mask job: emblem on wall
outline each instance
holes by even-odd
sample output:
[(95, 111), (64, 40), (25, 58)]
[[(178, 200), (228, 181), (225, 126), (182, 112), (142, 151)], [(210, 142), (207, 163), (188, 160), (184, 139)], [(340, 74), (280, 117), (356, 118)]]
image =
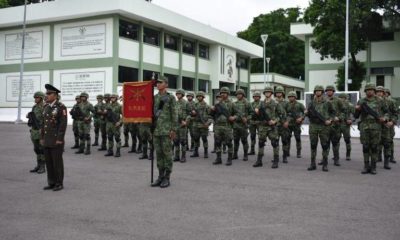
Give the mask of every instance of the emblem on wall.
[(233, 68), (235, 60), (233, 56), (231, 55), (227, 55), (226, 59), (227, 65), (226, 63), (227, 69), (228, 79), (231, 80), (233, 76), (234, 66)]

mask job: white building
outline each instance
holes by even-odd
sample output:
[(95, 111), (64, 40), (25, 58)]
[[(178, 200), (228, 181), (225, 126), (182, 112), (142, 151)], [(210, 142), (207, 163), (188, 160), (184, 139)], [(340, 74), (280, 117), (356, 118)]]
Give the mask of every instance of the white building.
[[(250, 71), (250, 58), (262, 58), (262, 47), (256, 45), (143, 0), (98, 0), (94, 1), (84, 0), (59, 0), (29, 5), (27, 9), (27, 28), (25, 58), (25, 70), (23, 88), (23, 106), (26, 112), (32, 105), (34, 91), (43, 90), (44, 83), (52, 83), (62, 91), (62, 101), (68, 106), (72, 106), (76, 94), (85, 91), (89, 93), (92, 101), (97, 94), (118, 92), (123, 82), (149, 80), (160, 73), (169, 77), (171, 90), (182, 88), (188, 91), (204, 90), (207, 94), (207, 101), (211, 100), (214, 93), (224, 85), (233, 90), (239, 87), (249, 91)], [(7, 114), (14, 114), (18, 99), (18, 88), (20, 64), (23, 6), (10, 8), (0, 9), (0, 116)]]
[[(400, 97), (400, 31), (396, 32), (388, 32), (383, 34), (380, 41), (370, 42), (366, 51), (362, 51), (357, 55), (357, 59), (365, 64), (367, 71), (367, 75), (366, 80), (391, 89), (393, 97)], [(305, 42), (305, 91), (312, 91), (315, 85), (321, 84), (325, 86), (329, 84), (335, 84), (336, 80), (337, 69), (343, 64), (343, 61), (337, 61), (329, 58), (327, 59), (321, 60), (321, 55), (314, 50), (311, 46), (311, 42), (313, 39), (313, 29), (311, 25), (300, 23), (293, 23), (291, 26), (291, 35), (292, 35)]]

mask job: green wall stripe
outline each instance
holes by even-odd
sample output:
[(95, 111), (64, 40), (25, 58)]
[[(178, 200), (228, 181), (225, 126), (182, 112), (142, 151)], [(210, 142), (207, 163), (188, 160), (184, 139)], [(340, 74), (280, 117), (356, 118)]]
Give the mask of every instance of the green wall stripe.
[(161, 75), (164, 75), (164, 55), (165, 45), (164, 47), (165, 43), (164, 39), (165, 37), (165, 32), (163, 28), (160, 33), (160, 67), (159, 65), (160, 70), (159, 71)]
[(144, 27), (143, 22), (140, 22), (139, 27), (139, 71), (138, 78), (139, 80), (143, 80), (143, 60), (144, 52), (143, 54), (144, 42), (143, 44)]

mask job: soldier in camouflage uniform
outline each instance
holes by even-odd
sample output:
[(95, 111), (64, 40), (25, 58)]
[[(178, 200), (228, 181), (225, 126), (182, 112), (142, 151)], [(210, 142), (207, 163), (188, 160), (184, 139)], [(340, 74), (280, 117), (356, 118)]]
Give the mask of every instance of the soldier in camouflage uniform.
[[(80, 93), (81, 103), (78, 105), (82, 114), (80, 117), (78, 127), (79, 130), (80, 144), (79, 150), (74, 153), (78, 154), (85, 153), (83, 154), (88, 155), (91, 153), (90, 148), (91, 144), (91, 140), (90, 133), (92, 117), (95, 112), (93, 105), (88, 101), (89, 95), (85, 92)], [(86, 149), (85, 151), (85, 147), (86, 145)]]
[[(340, 122), (344, 121), (344, 117), (343, 114), (345, 110), (342, 101), (340, 101), (338, 97), (334, 96), (335, 91), (335, 87), (331, 85), (328, 85), (325, 90), (325, 92), (327, 96), (327, 100), (329, 100), (336, 114), (330, 127), (329, 141), (332, 144), (334, 165), (336, 166), (340, 166), (339, 159), (340, 140), (341, 136), (340, 130), (341, 126)], [(322, 161), (321, 164), (322, 166)]]
[(29, 119), (28, 124), (30, 128), (30, 136), (34, 147), (34, 151), (36, 155), (37, 164), (35, 168), (34, 168), (29, 172), (41, 174), (45, 172), (45, 161), (44, 156), (43, 147), (40, 143), (40, 136), (41, 138), (40, 130), (43, 125), (43, 115), (44, 103), (43, 101), (45, 97), (44, 93), (39, 91), (34, 94), (34, 98), (35, 104), (32, 108), (31, 112), (27, 114), (27, 118)]
[(141, 140), (142, 144), (142, 155), (138, 158), (141, 159), (147, 159), (152, 160), (153, 158), (153, 154), (152, 135), (151, 129), (152, 125), (151, 123), (140, 123), (138, 129), (139, 127), (139, 139)]
[[(386, 88), (385, 89), (385, 95), (387, 99), (390, 103), (391, 107), (392, 108), (388, 110), (390, 111), (393, 118), (394, 119), (395, 117), (398, 121), (399, 115), (399, 107), (397, 103), (391, 96), (391, 94), (390, 89)], [(390, 148), (390, 153), (389, 162), (392, 163), (396, 163), (394, 156), (394, 142), (393, 140), (395, 136), (395, 125), (398, 123), (396, 123), (391, 127), (390, 128), (390, 134), (392, 141), (391, 139)]]
[[(107, 154), (104, 155), (106, 156), (110, 156), (119, 157), (121, 156), (120, 152), (121, 144), (121, 133), (122, 117), (121, 119), (122, 112), (122, 108), (120, 104), (118, 102), (118, 94), (112, 94), (110, 98), (111, 100), (110, 104), (106, 107), (106, 116), (107, 122), (106, 129), (107, 127), (108, 145), (108, 150)], [(116, 145), (116, 149), (115, 156), (113, 151), (114, 145), (114, 140), (115, 139)]]
[(380, 86), (376, 86), (376, 92), (377, 96), (381, 98), (383, 101), (388, 112), (388, 120), (382, 127), (381, 137), (381, 141), (379, 147), (379, 155), (378, 159), (382, 157), (382, 151), (384, 155), (384, 169), (390, 170), (391, 168), (389, 165), (389, 163), (391, 155), (391, 147), (393, 143), (393, 139), (391, 133), (392, 127), (393, 129), (397, 122), (397, 110), (394, 102), (390, 101), (386, 96), (384, 87)]
[(199, 157), (198, 150), (200, 146), (200, 138), (202, 139), (204, 150), (204, 158), (208, 158), (208, 141), (209, 127), (211, 123), (211, 119), (209, 115), (210, 111), (209, 105), (204, 101), (205, 93), (200, 90), (196, 95), (198, 102), (195, 103), (194, 108), (191, 113), (190, 121), (193, 121), (193, 135), (195, 144), (195, 148), (193, 154), (189, 157)]
[[(102, 119), (101, 120), (102, 115), (100, 113), (99, 115), (99, 110), (104, 103), (103, 102), (103, 95), (97, 95), (96, 100), (97, 98), (97, 103), (94, 107), (95, 112), (93, 116), (94, 127), (95, 139), (94, 144), (93, 142), (92, 146), (98, 146), (98, 142), (100, 130), (100, 126)], [(103, 136), (103, 133), (102, 134)]]
[[(257, 132), (259, 133), (259, 129), (260, 121), (253, 120), (251, 117), (249, 127), (251, 143), (251, 147), (250, 151), (248, 155), (255, 155), (255, 146), (256, 142)], [(261, 94), (259, 91), (255, 91), (253, 95), (253, 100), (254, 100), (251, 104), (252, 111), (254, 112), (254, 109), (259, 108), (259, 107), (261, 103), (260, 98), (261, 100)]]
[(361, 144), (363, 145), (364, 167), (362, 174), (367, 174), (369, 173), (375, 175), (376, 173), (376, 162), (378, 158), (379, 149), (379, 145), (381, 138), (382, 128), (383, 124), (387, 122), (388, 118), (387, 109), (382, 99), (377, 96), (375, 92), (376, 88), (375, 84), (367, 83), (365, 89), (366, 97), (359, 100), (355, 108), (355, 118), (359, 118), (361, 119), (359, 123), (360, 137)]
[(248, 140), (248, 121), (252, 115), (252, 110), (251, 105), (245, 98), (245, 93), (243, 89), (238, 89), (236, 92), (237, 100), (234, 104), (239, 116), (233, 124), (234, 151), (233, 155), (233, 159), (238, 159), (238, 153), (240, 142), (241, 140), (243, 147), (243, 153), (244, 151), (243, 161), (248, 161), (248, 147), (249, 149)]
[(139, 129), (139, 124), (137, 123), (130, 123), (128, 126), (128, 130), (131, 136), (132, 140), (132, 144), (131, 149), (129, 152), (130, 153), (142, 153), (142, 143), (140, 138)]
[(222, 143), (225, 142), (228, 148), (228, 159), (225, 165), (229, 166), (232, 165), (233, 151), (232, 138), (233, 140), (233, 131), (232, 125), (238, 118), (238, 112), (233, 102), (229, 98), (230, 89), (226, 87), (222, 87), (220, 91), (221, 97), (222, 97), (221, 101), (216, 103), (211, 109), (211, 114), (214, 120), (214, 133), (216, 149), (217, 159), (212, 163), (215, 165), (222, 164), (221, 151)]
[(275, 100), (281, 107), (284, 111), (280, 117), (280, 122), (277, 123), (277, 126), (280, 139), (281, 137), (283, 156), (283, 163), (288, 163), (287, 158), (290, 154), (289, 153), (289, 146), (290, 136), (289, 123), (287, 119), (287, 116), (286, 111), (288, 103), (286, 99), (285, 100), (284, 89), (282, 86), (278, 86), (275, 90)]
[(99, 105), (98, 113), (101, 117), (99, 118), (101, 119), (100, 124), (100, 131), (102, 135), (102, 140), (101, 147), (97, 150), (102, 151), (108, 150), (107, 149), (107, 130), (106, 126), (107, 124), (106, 113), (106, 109), (110, 104), (110, 94), (106, 93), (105, 95), (104, 93), (104, 101), (105, 101), (100, 107)]
[(297, 158), (301, 158), (301, 151), (302, 147), (301, 140), (301, 126), (304, 120), (304, 113), (305, 109), (304, 105), (296, 100), (297, 96), (295, 92), (293, 91), (292, 91), (288, 93), (288, 97), (289, 101), (287, 105), (285, 111), (286, 109), (287, 118), (289, 125), (289, 133), (288, 146), (289, 144), (288, 150), (290, 153), (291, 140), (292, 134), (293, 134), (296, 141), (297, 157)]
[(272, 86), (267, 86), (264, 91), (265, 100), (261, 102), (259, 108), (255, 108), (253, 116), (253, 120), (261, 122), (259, 129), (259, 148), (258, 153), (257, 160), (252, 167), (262, 167), (263, 164), (262, 161), (264, 154), (264, 148), (268, 137), (270, 139), (273, 150), (273, 161), (272, 168), (278, 168), (279, 156), (279, 135), (278, 130), (276, 126), (280, 120), (280, 116), (284, 115), (284, 110), (276, 101), (272, 99), (273, 91)]
[[(188, 102), (187, 103), (188, 110), (187, 108), (187, 113), (189, 116), (194, 108), (195, 101), (193, 100), (194, 96), (195, 95), (191, 92), (188, 92), (186, 96)], [(194, 145), (193, 126), (194, 126), (192, 121), (189, 121), (188, 124), (188, 135), (190, 135), (190, 149), (187, 150), (193, 151), (194, 149)], [(189, 144), (188, 137), (187, 138), (187, 148), (189, 148)]]
[(70, 114), (73, 120), (73, 125), (72, 123), (75, 143), (74, 146), (71, 147), (71, 149), (78, 149), (80, 145), (79, 142), (79, 130), (78, 126), (80, 121), (81, 120), (77, 119), (76, 113), (80, 103), (81, 103), (80, 95), (77, 95), (75, 98), (76, 102), (72, 108), (70, 112)]
[(322, 165), (323, 165), (322, 170), (327, 173), (328, 167), (329, 143), (330, 145), (329, 135), (332, 122), (335, 117), (335, 112), (333, 107), (331, 101), (324, 98), (323, 94), (324, 90), (323, 86), (317, 85), (314, 89), (314, 96), (312, 100), (308, 105), (305, 114), (310, 120), (309, 130), (309, 134), (311, 150), (311, 164), (307, 171), (316, 170), (316, 159), (318, 143), (319, 139), (323, 150), (322, 155), (323, 156)]
[(155, 127), (154, 134), (154, 145), (157, 157), (157, 166), (159, 173), (157, 180), (150, 186), (165, 188), (170, 185), (170, 177), (173, 165), (171, 147), (171, 141), (175, 141), (178, 124), (178, 117), (176, 113), (176, 101), (175, 97), (167, 92), (168, 83), (168, 79), (161, 75), (157, 81), (157, 88), (159, 91), (154, 98)]
[(188, 110), (187, 101), (183, 98), (185, 95), (185, 91), (182, 89), (178, 89), (176, 93), (177, 99), (178, 99), (176, 103), (176, 112), (178, 116), (178, 122), (177, 135), (175, 141), (174, 139), (175, 153), (174, 161), (186, 162), (186, 158), (187, 136), (187, 119), (188, 115), (187, 108)]
[(344, 110), (343, 114), (343, 118), (340, 122), (340, 135), (343, 135), (344, 140), (346, 144), (346, 160), (349, 161), (351, 160), (351, 140), (350, 129), (353, 123), (352, 116), (354, 113), (354, 106), (347, 100), (348, 96), (346, 93), (341, 93), (338, 98), (342, 101)]

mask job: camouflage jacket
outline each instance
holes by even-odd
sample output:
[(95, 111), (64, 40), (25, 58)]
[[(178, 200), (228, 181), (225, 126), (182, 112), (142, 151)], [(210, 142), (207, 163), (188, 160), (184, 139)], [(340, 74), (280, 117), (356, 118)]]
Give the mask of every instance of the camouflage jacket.
[[(335, 115), (339, 120), (340, 122), (344, 121), (346, 117), (345, 118), (343, 102), (337, 97), (335, 96), (331, 96), (333, 97), (327, 97), (327, 100), (332, 103), (331, 104), (336, 114)], [(333, 124), (335, 124), (334, 122)]]
[(229, 117), (232, 116), (238, 116), (238, 111), (234, 103), (229, 99), (227, 99), (227, 100), (218, 102), (214, 105), (214, 109), (215, 110), (211, 111), (211, 116), (213, 117), (215, 126), (231, 126), (232, 123), (229, 121)]
[(343, 119), (341, 119), (341, 123), (343, 124), (347, 124), (347, 120), (352, 120), (354, 113), (355, 109), (353, 105), (349, 101), (345, 100), (346, 101), (342, 101), (343, 107), (343, 114), (342, 112)]
[[(272, 120), (277, 122), (277, 125), (280, 121), (280, 117), (284, 115), (284, 109), (273, 99), (266, 99), (260, 103), (259, 112), (265, 111), (270, 118)], [(269, 127), (274, 127), (272, 126), (267, 125), (266, 120), (261, 118), (261, 113), (259, 114), (254, 113), (253, 115), (253, 119), (263, 122), (264, 123), (260, 126)]]
[(389, 120), (394, 122), (394, 124), (397, 124), (398, 118), (398, 113), (399, 115), (398, 108), (396, 105), (396, 104), (395, 100), (390, 97), (385, 97), (384, 99), (384, 103), (385, 101), (389, 116)]
[[(260, 99), (259, 101), (255, 101), (251, 102), (252, 114), (253, 115), (254, 115), (254, 111), (257, 107), (259, 109), (261, 103)], [(257, 121), (252, 118), (251, 117), (250, 123), (251, 125), (255, 125), (259, 124), (259, 121)]]
[(237, 116), (236, 120), (233, 125), (233, 128), (244, 128), (248, 126), (248, 122), (250, 119), (253, 113), (251, 105), (247, 100), (243, 98), (242, 100), (238, 100), (234, 103), (238, 113)]
[(296, 100), (292, 102), (289, 101), (286, 105), (286, 107), (285, 109), (287, 117), (287, 121), (289, 122), (289, 126), (293, 126), (298, 125), (295, 121), (299, 118), (304, 118), (304, 113), (305, 109), (304, 105)]
[[(122, 123), (121, 119), (122, 111), (122, 105), (116, 101), (117, 102), (111, 103), (110, 101), (110, 103), (106, 108), (107, 111), (106, 118), (107, 121), (110, 122), (116, 123), (117, 122)], [(114, 116), (114, 119), (110, 119), (113, 118)], [(111, 113), (108, 112), (110, 111)]]
[(278, 125), (282, 124), (287, 121), (287, 117), (286, 110), (288, 102), (288, 101), (283, 98), (276, 98), (275, 100), (280, 106), (284, 111), (280, 114), (282, 114), (280, 117), (280, 123), (279, 121)]
[(194, 105), (194, 110), (196, 114), (191, 114), (191, 119), (196, 127), (203, 128), (207, 127), (208, 124), (209, 126), (212, 122), (212, 120), (210, 114), (210, 108), (208, 104), (204, 101), (200, 102), (196, 102)]
[(180, 126), (184, 128), (186, 126), (181, 126), (182, 121), (186, 121), (188, 114), (187, 109), (188, 111), (188, 106), (187, 108), (188, 103), (187, 101), (182, 98), (183, 99), (177, 100), (176, 105), (176, 111), (178, 120), (177, 122), (179, 125)]
[(94, 119), (104, 119), (104, 115), (102, 113), (105, 109), (105, 103), (103, 102), (99, 102), (101, 103), (97, 103), (94, 107), (94, 112), (95, 112), (93, 116)]
[[(386, 119), (386, 120), (389, 119), (389, 116), (387, 107), (383, 99), (377, 96), (374, 96), (370, 98), (365, 97), (359, 100), (357, 104), (357, 105), (362, 106), (362, 104), (367, 104), (374, 112), (378, 114), (379, 117), (382, 117)], [(356, 118), (360, 118), (359, 127), (360, 131), (368, 130), (369, 129), (376, 130), (380, 130), (382, 127), (382, 125), (377, 119), (362, 108), (360, 110), (356, 110), (355, 112), (355, 116)]]
[(312, 109), (313, 109), (322, 116), (322, 117), (325, 121), (329, 120), (333, 120), (335, 116), (336, 113), (333, 106), (332, 105), (331, 101), (327, 100), (323, 95), (320, 99), (315, 98), (308, 104), (307, 108), (307, 112), (306, 116), (310, 119), (310, 124), (320, 124), (325, 125), (325, 122), (324, 122), (316, 115), (312, 114), (311, 108)]
[(91, 119), (95, 113), (95, 111), (93, 106), (90, 102), (86, 101), (88, 102), (82, 102), (79, 104), (79, 108), (80, 108), (83, 114), (83, 118), (87, 118), (88, 120), (85, 122), (90, 122), (91, 120)]
[(178, 123), (178, 116), (176, 112), (176, 100), (174, 96), (168, 93), (163, 94), (157, 93), (154, 97), (154, 115), (155, 123), (154, 136), (168, 136), (171, 131), (177, 132)]

